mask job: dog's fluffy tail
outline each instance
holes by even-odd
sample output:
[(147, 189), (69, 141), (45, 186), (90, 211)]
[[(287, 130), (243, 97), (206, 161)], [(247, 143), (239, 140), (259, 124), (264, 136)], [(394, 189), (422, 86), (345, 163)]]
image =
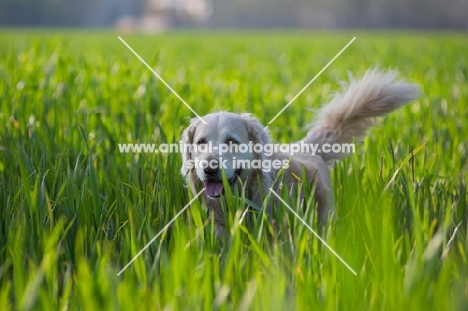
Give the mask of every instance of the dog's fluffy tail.
[[(414, 100), (420, 96), (419, 87), (414, 84), (410, 84), (403, 81), (394, 81), (397, 75), (397, 71), (387, 71), (385, 72), (374, 69), (366, 72), (364, 76), (359, 80), (355, 80), (351, 77), (350, 83), (343, 86), (343, 91), (334, 95), (330, 103), (322, 108), (317, 115), (316, 121), (311, 124), (311, 128), (304, 140), (308, 144), (318, 144), (323, 149), (323, 144), (347, 144), (352, 143), (355, 138), (358, 141), (363, 139), (369, 127), (373, 125), (377, 117), (385, 115), (409, 102)], [(329, 164), (333, 161), (344, 157), (350, 153), (343, 152), (332, 152), (326, 153), (322, 151), (319, 155)]]

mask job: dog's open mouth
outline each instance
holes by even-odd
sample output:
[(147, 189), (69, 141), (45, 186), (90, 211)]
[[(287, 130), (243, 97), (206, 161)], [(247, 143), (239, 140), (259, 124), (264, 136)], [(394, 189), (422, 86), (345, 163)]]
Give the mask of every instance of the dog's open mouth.
[[(209, 180), (203, 183), (207, 194), (210, 197), (220, 197), (224, 190), (223, 180)], [(229, 179), (228, 180), (229, 185), (232, 185), (236, 183), (237, 179), (241, 172), (240, 168), (236, 170), (233, 176)]]

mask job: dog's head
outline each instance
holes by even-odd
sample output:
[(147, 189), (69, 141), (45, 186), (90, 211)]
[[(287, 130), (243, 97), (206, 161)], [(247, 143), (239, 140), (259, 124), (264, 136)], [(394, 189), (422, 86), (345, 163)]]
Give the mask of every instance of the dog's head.
[(188, 128), (184, 130), (181, 141), (183, 147), (182, 154), (183, 162), (181, 172), (187, 179), (193, 191), (196, 191), (197, 185), (204, 185), (208, 197), (219, 197), (223, 192), (222, 171), (224, 171), (227, 180), (233, 188), (237, 183), (238, 179), (246, 180), (255, 176), (260, 170), (252, 168), (252, 160), (263, 161), (265, 157), (263, 151), (256, 152), (254, 146), (258, 144), (263, 145), (271, 142), (268, 133), (257, 119), (248, 114), (238, 114), (223, 112), (217, 112), (203, 117), (205, 124), (198, 118), (192, 119)]

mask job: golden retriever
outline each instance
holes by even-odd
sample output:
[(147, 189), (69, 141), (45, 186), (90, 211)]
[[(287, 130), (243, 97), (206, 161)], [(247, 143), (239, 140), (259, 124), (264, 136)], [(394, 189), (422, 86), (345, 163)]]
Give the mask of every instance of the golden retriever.
[[(294, 187), (306, 171), (307, 182), (312, 183), (317, 204), (319, 221), (324, 224), (334, 208), (332, 185), (328, 165), (349, 154), (345, 152), (320, 152), (320, 147), (336, 144), (348, 144), (364, 138), (366, 132), (375, 122), (376, 117), (382, 116), (419, 97), (419, 86), (396, 80), (396, 72), (373, 69), (366, 72), (360, 80), (353, 79), (343, 87), (343, 91), (335, 93), (330, 102), (319, 111), (306, 136), (291, 147), (300, 144), (313, 144), (319, 147), (317, 154), (297, 150), (286, 152), (266, 152), (260, 148), (250, 148), (243, 153), (235, 146), (265, 146), (272, 143), (268, 130), (254, 117), (249, 114), (237, 114), (226, 112), (216, 112), (202, 117), (206, 124), (198, 118), (192, 119), (188, 128), (184, 130), (181, 141), (182, 145), (189, 145), (196, 148), (184, 148), (182, 155), (183, 162), (181, 171), (194, 194), (205, 188), (203, 195), (206, 206), (214, 219), (216, 233), (220, 235), (224, 232), (224, 217), (220, 202), (224, 192), (222, 177), (222, 170), (234, 194), (234, 189), (240, 190), (241, 184), (245, 187), (246, 198), (258, 206), (262, 206), (262, 200), (270, 188), (278, 190), (281, 186)], [(275, 183), (275, 178), (283, 167), (283, 175), (280, 181)], [(245, 163), (256, 163), (256, 165), (245, 166), (237, 165), (238, 161)], [(259, 165), (267, 162), (270, 165)], [(268, 210), (273, 207), (269, 203)], [(224, 153), (219, 152), (224, 147)]]

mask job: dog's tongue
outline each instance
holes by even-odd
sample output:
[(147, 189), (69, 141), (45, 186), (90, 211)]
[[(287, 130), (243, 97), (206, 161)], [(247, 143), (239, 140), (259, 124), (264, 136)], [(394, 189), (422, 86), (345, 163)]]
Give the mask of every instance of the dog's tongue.
[(204, 184), (206, 191), (207, 195), (212, 197), (216, 197), (220, 196), (222, 191), (224, 187), (222, 182), (205, 182)]

